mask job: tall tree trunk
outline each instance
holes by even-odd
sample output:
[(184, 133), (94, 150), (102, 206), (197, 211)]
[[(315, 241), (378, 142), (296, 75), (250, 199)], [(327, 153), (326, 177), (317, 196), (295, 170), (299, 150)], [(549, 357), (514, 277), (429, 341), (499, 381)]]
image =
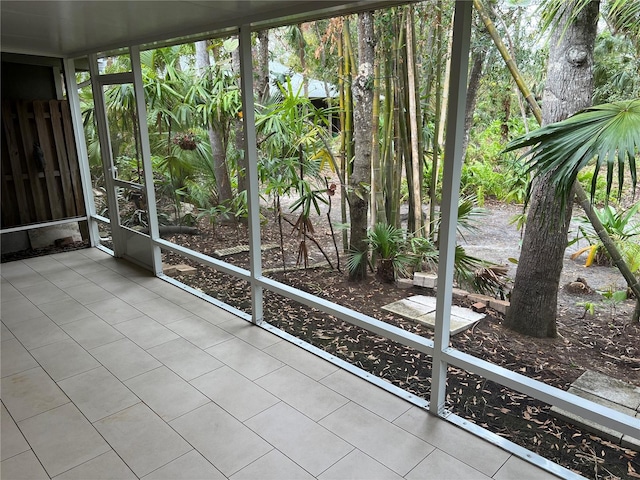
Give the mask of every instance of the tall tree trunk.
[(350, 241), (350, 247), (352, 251), (364, 252), (364, 259), (360, 264), (358, 268), (350, 272), (350, 278), (355, 281), (366, 277), (367, 261), (367, 241), (368, 187), (371, 182), (372, 113), (374, 64), (375, 58), (375, 41), (373, 19), (373, 12), (358, 13), (358, 54), (359, 59), (358, 74), (353, 83), (352, 88), (354, 103), (354, 133), (355, 147), (353, 169), (349, 181), (350, 186), (349, 199), (351, 228)]
[[(341, 220), (343, 224), (348, 224), (347, 207), (347, 200), (348, 196), (347, 191), (348, 180), (351, 173), (351, 163), (353, 151), (352, 132), (352, 100), (350, 84), (351, 80), (350, 57), (349, 51), (351, 43), (347, 41), (346, 37), (350, 36), (349, 27), (349, 23), (346, 18), (343, 23), (342, 33), (338, 45), (338, 51), (339, 61), (338, 68), (339, 102), (340, 138), (340, 145), (341, 159), (340, 168), (342, 173), (341, 198)], [(347, 229), (342, 229), (342, 242), (344, 252), (348, 251), (349, 241)]]
[(378, 223), (387, 223), (387, 219), (384, 202), (384, 175), (380, 143), (380, 58), (377, 54), (374, 69), (374, 88), (373, 103), (372, 107), (373, 111), (372, 146), (372, 171), (371, 194), (371, 227)]
[(211, 147), (212, 155), (214, 163), (214, 169), (218, 191), (218, 200), (220, 204), (229, 203), (233, 198), (226, 162), (226, 145), (223, 133), (219, 129), (209, 128), (208, 131)]
[(269, 45), (268, 30), (261, 30), (257, 32), (258, 47), (257, 56), (257, 72), (255, 84), (254, 83), (255, 94), (259, 102), (263, 102), (269, 95)]
[[(208, 127), (208, 134), (211, 144), (212, 158), (216, 179), (218, 198), (218, 203), (230, 203), (233, 197), (226, 162), (226, 148), (224, 135), (209, 122)], [(195, 42), (196, 52), (196, 68), (201, 72), (205, 72), (210, 65), (209, 53), (207, 47), (207, 40)]]
[(484, 63), (486, 56), (486, 49), (483, 48), (473, 49), (471, 60), (472, 66), (469, 78), (466, 100), (465, 120), (464, 129), (463, 146), (462, 150), (463, 154), (463, 159), (466, 155), (466, 151), (468, 146), (470, 135), (470, 131), (473, 125), (473, 119), (475, 108), (477, 101), (477, 95), (483, 70)]
[(343, 74), (344, 78), (347, 83), (344, 88), (345, 124), (344, 130), (345, 140), (345, 155), (347, 166), (346, 172), (347, 178), (351, 175), (354, 152), (354, 133), (353, 129), (354, 115), (354, 109), (353, 88), (354, 76), (353, 72), (355, 67), (353, 48), (351, 40), (350, 25), (349, 19), (345, 17), (342, 37), (344, 42), (343, 47), (343, 54), (344, 66)]
[(420, 118), (419, 111), (418, 78), (416, 74), (416, 63), (415, 58), (416, 42), (413, 25), (414, 20), (413, 9), (412, 5), (409, 5), (406, 20), (407, 72), (408, 92), (408, 104), (409, 124), (411, 147), (411, 168), (412, 170), (410, 187), (413, 192), (412, 204), (413, 204), (413, 231), (416, 236), (423, 236), (422, 225), (422, 153), (420, 149), (420, 131), (418, 123)]
[(394, 149), (393, 151), (395, 122), (394, 120), (395, 102), (392, 73), (393, 69), (391, 56), (384, 59), (384, 74), (385, 86), (384, 95), (385, 99), (383, 116), (384, 120), (384, 127), (382, 147), (382, 159), (381, 163), (384, 170), (384, 188), (386, 194), (383, 199), (385, 203), (384, 208), (387, 222), (392, 225), (397, 226), (397, 203), (395, 200), (398, 195), (395, 186)]
[(503, 118), (501, 124), (501, 133), (502, 139), (504, 143), (508, 142), (509, 138), (509, 124), (511, 108), (511, 93), (507, 90), (504, 95), (502, 104), (503, 108)]
[[(248, 165), (244, 150), (244, 128), (242, 118), (236, 117), (232, 122), (232, 128), (234, 135), (234, 147), (236, 155), (237, 169), (237, 186), (238, 194), (246, 190), (246, 174)], [(236, 75), (238, 88), (241, 88), (240, 75), (240, 52), (239, 48), (237, 48), (231, 52), (232, 60), (232, 68), (235, 75)], [(268, 82), (268, 67), (267, 69), (267, 84)], [(258, 32), (259, 39), (262, 32)], [(261, 75), (259, 72), (258, 77), (259, 79)]]
[[(631, 321), (640, 322), (640, 282), (636, 279), (612, 240), (592, 207), (588, 197), (580, 183), (576, 182), (574, 186), (577, 201), (597, 233), (610, 256), (625, 279), (629, 287), (634, 293), (636, 297), (636, 306)], [(486, 13), (481, 0), (474, 0), (474, 4), (485, 24), (496, 46), (501, 54), (515, 81), (518, 89), (529, 105), (538, 123), (542, 125), (542, 112), (534, 97), (529, 90), (512, 57), (507, 50)]]
[[(562, 210), (554, 188), (550, 183), (548, 176), (540, 176), (534, 182), (521, 253), (511, 299), (511, 306), (504, 323), (507, 327), (528, 335), (539, 337), (556, 337), (557, 297), (571, 213), (572, 197), (566, 198), (566, 210)], [(543, 98), (543, 124), (557, 122), (590, 105), (593, 88), (593, 51), (596, 33), (599, 2), (594, 1), (587, 4), (572, 23), (568, 23), (571, 7), (575, 6), (575, 2), (567, 2), (567, 7), (551, 38), (546, 82)], [(544, 259), (539, 255), (544, 251)]]
[(434, 130), (432, 142), (432, 163), (431, 176), (429, 190), (429, 239), (435, 240), (435, 232), (437, 223), (436, 212), (437, 186), (438, 180), (439, 162), (440, 144), (439, 140), (440, 122), (443, 95), (442, 86), (442, 64), (444, 56), (442, 50), (443, 31), (442, 18), (442, 0), (438, 0), (437, 4), (436, 23), (436, 44), (437, 60), (435, 77), (435, 103)]

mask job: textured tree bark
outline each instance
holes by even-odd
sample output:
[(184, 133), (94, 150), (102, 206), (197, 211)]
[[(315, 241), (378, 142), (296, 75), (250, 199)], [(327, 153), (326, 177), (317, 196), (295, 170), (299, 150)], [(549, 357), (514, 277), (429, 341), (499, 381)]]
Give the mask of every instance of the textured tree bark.
[[(534, 180), (522, 249), (511, 299), (511, 304), (504, 326), (528, 335), (538, 337), (556, 337), (557, 297), (571, 213), (573, 193), (566, 200), (566, 209), (562, 210), (554, 189), (547, 176), (541, 176)], [(572, 1), (567, 3), (562, 17), (551, 37), (546, 85), (543, 97), (543, 125), (559, 121), (590, 105), (593, 88), (593, 51), (597, 27), (599, 2), (593, 1), (587, 4), (572, 23), (567, 25), (571, 9), (576, 4)]]
[[(216, 180), (218, 199), (218, 203), (229, 203), (233, 198), (226, 161), (226, 148), (224, 135), (209, 122), (208, 129), (208, 134), (211, 146), (212, 158)], [(203, 74), (210, 65), (209, 53), (207, 49), (207, 42), (206, 41), (199, 41), (195, 43), (196, 51), (196, 68)]]
[(268, 30), (262, 30), (257, 33), (258, 44), (257, 67), (257, 75), (254, 86), (255, 92), (259, 102), (264, 101), (269, 95), (269, 64), (268, 66), (269, 51)]
[(218, 199), (219, 203), (226, 203), (231, 201), (233, 197), (226, 161), (226, 152), (225, 143), (222, 132), (216, 129), (210, 127), (208, 131), (210, 141), (218, 192)]
[(475, 108), (477, 101), (477, 95), (480, 84), (480, 79), (482, 78), (484, 62), (486, 57), (486, 49), (482, 48), (478, 48), (473, 50), (471, 58), (472, 67), (469, 79), (466, 100), (465, 121), (463, 145), (462, 151), (465, 156), (469, 141), (471, 128), (473, 124), (473, 119)]
[(412, 230), (416, 236), (423, 236), (422, 223), (422, 152), (420, 151), (419, 132), (419, 88), (415, 60), (416, 41), (413, 26), (414, 18), (412, 5), (409, 5), (406, 21), (406, 50), (407, 61), (408, 105), (410, 138), (411, 164), (412, 173), (410, 177), (411, 181), (412, 198), (413, 228)]
[[(373, 111), (372, 113), (373, 98), (375, 47), (375, 41), (373, 19), (373, 12), (358, 13), (358, 55), (359, 61), (358, 74), (354, 80), (352, 87), (354, 108), (354, 139), (355, 143), (353, 167), (352, 173), (349, 179), (349, 202), (351, 226), (350, 231), (350, 251), (367, 252), (368, 246), (366, 242), (369, 189), (371, 181), (372, 126)], [(367, 261), (367, 253), (357, 269), (350, 272), (350, 279), (359, 280), (366, 277)]]
[(372, 110), (373, 114), (372, 145), (372, 174), (371, 197), (371, 216), (370, 223), (372, 227), (377, 223), (387, 223), (385, 204), (385, 195), (383, 183), (384, 179), (383, 165), (380, 144), (379, 126), (380, 112), (380, 58), (376, 58), (374, 69), (374, 90)]

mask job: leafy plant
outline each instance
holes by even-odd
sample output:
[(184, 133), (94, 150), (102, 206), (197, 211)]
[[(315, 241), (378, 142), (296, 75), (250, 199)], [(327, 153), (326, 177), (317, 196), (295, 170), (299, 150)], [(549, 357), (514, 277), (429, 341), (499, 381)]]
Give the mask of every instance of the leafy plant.
[(595, 191), (591, 191), (594, 187), (593, 181), (594, 171), (590, 169), (586, 169), (578, 173), (577, 179), (581, 183), (583, 187), (591, 196), (594, 200), (596, 204), (603, 204), (607, 202), (606, 187), (606, 180), (602, 176), (598, 177), (595, 183)]
[(487, 160), (480, 160), (463, 165), (461, 181), (462, 191), (467, 194), (474, 194), (477, 198), (479, 206), (483, 206), (486, 198), (489, 197), (508, 202), (523, 203), (526, 195), (528, 180), (528, 175), (525, 168), (518, 162), (499, 163)]
[(225, 205), (216, 205), (212, 206), (198, 214), (197, 219), (207, 218), (209, 222), (213, 228), (213, 234), (216, 235), (216, 230), (215, 228), (220, 218), (228, 216), (232, 209)]
[[(406, 275), (408, 266), (413, 262), (413, 258), (409, 255), (405, 253), (407, 243), (404, 230), (382, 223), (377, 223), (374, 227), (368, 230), (367, 235), (367, 242), (373, 253), (376, 263), (376, 274), (383, 282), (394, 282), (396, 275)], [(353, 252), (349, 257), (347, 264), (349, 271), (356, 269), (365, 258), (365, 252)]]
[[(408, 267), (412, 265), (434, 271), (437, 270), (439, 255), (437, 242), (425, 237), (413, 235), (407, 235), (405, 231), (390, 225), (378, 223), (367, 233), (367, 241), (376, 259), (376, 273), (381, 280), (391, 282), (398, 276), (407, 274)], [(482, 260), (467, 254), (462, 246), (457, 245), (455, 250), (454, 271), (456, 282), (460, 285), (465, 285), (476, 291), (483, 293), (500, 294), (504, 288), (504, 284), (498, 277), (487, 273), (491, 266)], [(458, 232), (461, 236), (465, 230), (469, 231), (475, 228), (474, 222), (484, 214), (484, 210), (475, 206), (475, 196), (460, 198), (458, 212)], [(365, 257), (363, 252), (350, 252), (347, 263), (347, 268), (352, 269), (358, 267)], [(440, 227), (439, 219), (436, 223), (436, 230)]]
[[(469, 195), (460, 197), (458, 205), (457, 216), (457, 222), (456, 226), (458, 235), (460, 235), (464, 240), (464, 233), (477, 230), (475, 223), (485, 215), (486, 215), (486, 210), (477, 206), (478, 202), (476, 195)], [(435, 238), (438, 238), (437, 232), (439, 231), (441, 223), (441, 217), (437, 216), (435, 228), (436, 228), (436, 233)]]
[[(635, 218), (640, 208), (640, 201), (626, 210), (617, 211), (614, 207), (610, 205), (594, 210), (602, 225), (621, 251), (630, 259), (632, 263), (637, 264), (638, 260), (634, 256), (637, 244), (634, 237), (640, 236), (640, 222)], [(610, 258), (603, 244), (587, 217), (582, 216), (577, 219), (580, 223), (578, 230), (578, 235), (574, 243), (582, 238), (590, 244), (576, 252), (570, 257), (574, 259), (587, 252), (588, 256), (585, 265), (588, 267), (594, 263), (602, 265), (610, 263)], [(637, 267), (631, 268), (632, 272), (637, 271)]]
[(612, 316), (615, 316), (617, 306), (627, 300), (627, 290), (616, 290), (612, 287), (610, 287), (606, 290), (597, 292), (603, 296), (602, 302), (610, 307)]
[(596, 303), (594, 302), (590, 302), (587, 301), (583, 302), (579, 302), (575, 305), (584, 307), (584, 311), (582, 316), (581, 318), (585, 317), (587, 313), (591, 315), (595, 315)]
[(530, 146), (520, 159), (529, 158), (526, 162), (528, 171), (535, 171), (537, 175), (551, 174), (551, 181), (561, 202), (565, 201), (580, 171), (589, 165), (596, 157), (592, 180), (591, 199), (593, 203), (601, 166), (606, 166), (607, 176), (606, 197), (610, 197), (614, 174), (617, 165), (618, 189), (618, 199), (621, 195), (625, 177), (625, 167), (628, 163), (633, 189), (637, 183), (635, 157), (640, 145), (640, 99), (598, 105), (586, 109), (563, 121), (547, 125), (509, 143), (505, 150), (507, 152)]
[(293, 231), (297, 231), (298, 235), (301, 239), (296, 264), (304, 263), (305, 269), (308, 265), (308, 251), (306, 241), (307, 237), (315, 235), (314, 228), (310, 216), (312, 207), (319, 216), (320, 212), (319, 202), (327, 204), (328, 202), (323, 196), (327, 189), (318, 190), (314, 190), (308, 182), (304, 180), (299, 180), (297, 188), (300, 193), (300, 197), (290, 206), (293, 212), (300, 210), (298, 217), (293, 227)]

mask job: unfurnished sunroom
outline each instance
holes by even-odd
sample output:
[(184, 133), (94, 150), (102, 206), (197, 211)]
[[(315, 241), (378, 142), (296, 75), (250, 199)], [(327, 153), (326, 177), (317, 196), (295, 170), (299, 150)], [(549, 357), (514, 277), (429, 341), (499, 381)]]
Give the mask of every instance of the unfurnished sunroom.
[[(67, 241), (82, 240), (91, 247), (2, 264), (2, 478), (458, 478), (574, 477), (578, 475), (447, 410), (447, 382), (451, 367), (464, 370), (633, 437), (639, 428), (638, 419), (585, 400), (450, 347), (449, 340), (464, 108), (473, 2), (455, 1), (442, 203), (441, 258), (433, 341), (278, 281), (264, 272), (261, 259), (260, 208), (252, 46), (257, 31), (407, 3), (382, 1), (166, 1), (160, 2), (2, 1), (2, 241), (6, 248), (36, 241), (43, 228), (70, 228)], [(145, 54), (153, 49), (213, 38), (238, 40), (243, 150), (246, 166), (248, 269), (162, 238), (155, 201), (157, 188), (147, 123), (149, 106), (141, 73)], [(398, 345), (431, 362), (430, 397), (425, 399), (403, 390), (356, 365), (324, 351), (271, 325), (264, 313), (268, 294), (278, 295)], [(119, 178), (112, 156), (115, 126), (109, 124), (104, 97), (112, 85), (126, 87), (137, 120), (131, 127), (137, 140), (137, 178)], [(168, 254), (244, 282), (248, 308), (236, 308), (166, 275), (161, 259)], [(97, 199), (81, 107), (81, 89), (91, 89), (103, 190)], [(146, 199), (141, 208), (149, 221), (146, 230), (132, 229), (117, 207), (134, 198)], [(105, 72), (104, 63), (124, 58), (122, 70)]]

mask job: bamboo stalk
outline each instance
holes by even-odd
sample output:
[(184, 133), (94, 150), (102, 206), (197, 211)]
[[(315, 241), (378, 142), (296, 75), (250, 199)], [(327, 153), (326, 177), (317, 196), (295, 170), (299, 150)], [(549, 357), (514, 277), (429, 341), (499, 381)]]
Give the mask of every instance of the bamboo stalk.
[(371, 224), (372, 228), (376, 223), (387, 223), (386, 213), (384, 206), (384, 196), (383, 181), (384, 177), (382, 168), (380, 142), (380, 71), (379, 54), (377, 56), (374, 67), (374, 86), (373, 109), (372, 157), (372, 169), (371, 200), (370, 204), (371, 212)]
[(429, 238), (435, 242), (435, 233), (437, 221), (435, 210), (437, 194), (436, 194), (439, 164), (439, 156), (440, 146), (438, 133), (440, 130), (440, 121), (442, 97), (442, 75), (441, 66), (442, 36), (443, 32), (442, 25), (442, 0), (438, 0), (437, 7), (436, 24), (436, 50), (438, 60), (436, 66), (435, 97), (435, 108), (434, 129), (432, 162), (432, 172), (430, 184), (429, 228)]
[(408, 92), (408, 110), (410, 135), (411, 167), (412, 172), (410, 189), (414, 192), (412, 197), (414, 223), (413, 232), (415, 236), (422, 236), (422, 199), (421, 176), (421, 161), (419, 149), (419, 140), (418, 119), (417, 84), (418, 80), (415, 71), (415, 36), (413, 26), (413, 7), (409, 4), (406, 19), (406, 56)]

